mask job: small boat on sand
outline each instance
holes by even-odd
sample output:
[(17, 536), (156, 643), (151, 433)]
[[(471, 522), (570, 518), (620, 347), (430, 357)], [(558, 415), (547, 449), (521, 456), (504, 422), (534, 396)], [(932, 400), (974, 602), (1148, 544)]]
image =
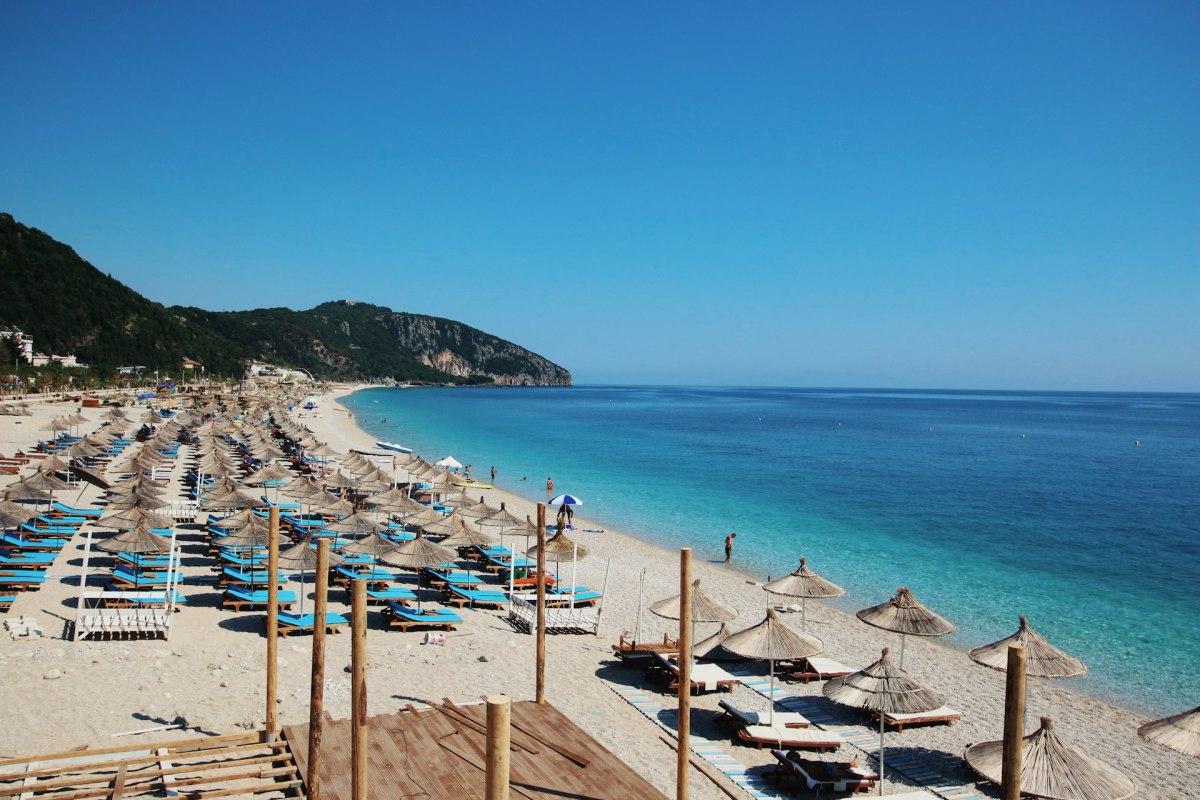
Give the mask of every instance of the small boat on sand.
[(412, 453), (411, 449), (392, 442), (381, 441), (377, 441), (375, 446), (386, 450), (408, 454)]

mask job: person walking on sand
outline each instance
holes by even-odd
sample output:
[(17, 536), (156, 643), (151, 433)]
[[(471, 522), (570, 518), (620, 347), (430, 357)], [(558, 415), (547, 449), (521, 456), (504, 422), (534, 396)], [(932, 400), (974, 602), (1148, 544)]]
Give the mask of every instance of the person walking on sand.
[(736, 533), (730, 532), (725, 538), (724, 542), (725, 552), (725, 562), (728, 563), (731, 561)]
[(546, 481), (546, 491), (548, 497), (553, 497), (554, 487), (554, 483), (552, 478), (548, 477)]

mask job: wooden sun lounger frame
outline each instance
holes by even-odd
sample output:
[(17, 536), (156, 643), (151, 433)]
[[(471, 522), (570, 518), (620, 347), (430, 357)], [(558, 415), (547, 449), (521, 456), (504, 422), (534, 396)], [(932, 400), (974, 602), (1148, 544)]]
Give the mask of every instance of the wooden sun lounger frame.
[(439, 620), (431, 620), (427, 622), (416, 620), (410, 620), (395, 614), (389, 606), (385, 606), (384, 613), (389, 627), (398, 629), (407, 633), (412, 627), (447, 630), (452, 631), (457, 629), (458, 622)]
[(637, 642), (625, 639), (627, 634), (623, 632), (619, 637), (618, 643), (610, 645), (615, 655), (622, 660), (650, 658), (654, 653), (677, 653), (679, 648), (677, 640), (671, 640), (668, 634), (664, 634), (661, 642), (654, 641), (648, 642)]
[(804, 729), (786, 729), (797, 733), (796, 741), (783, 742), (779, 740), (769, 740), (754, 738), (744, 727), (737, 732), (738, 739), (745, 745), (760, 748), (764, 747), (826, 751), (836, 751), (841, 745), (841, 741), (817, 741), (803, 742), (801, 735), (806, 731), (822, 730), (814, 728)]
[[(884, 722), (886, 729), (901, 732), (907, 727), (915, 727), (941, 725), (951, 726), (961, 719), (961, 712), (954, 711), (953, 713), (933, 714), (922, 715), (913, 719), (897, 719), (885, 714)], [(874, 720), (878, 721), (878, 716), (873, 713)]]
[[(315, 628), (316, 622), (314, 618), (314, 625), (310, 627), (306, 627), (290, 624), (281, 619), (277, 620), (277, 628), (278, 636), (285, 639), (294, 633), (312, 633)], [(349, 624), (345, 622), (330, 622), (326, 621), (325, 628), (327, 634), (335, 634), (340, 633), (340, 629)]]
[[(247, 608), (252, 610), (257, 609), (266, 609), (269, 605), (268, 601), (256, 601), (230, 597), (228, 594), (222, 594), (222, 608), (236, 612), (240, 612)], [(290, 601), (276, 603), (277, 607), (281, 610), (290, 611), (294, 603)]]

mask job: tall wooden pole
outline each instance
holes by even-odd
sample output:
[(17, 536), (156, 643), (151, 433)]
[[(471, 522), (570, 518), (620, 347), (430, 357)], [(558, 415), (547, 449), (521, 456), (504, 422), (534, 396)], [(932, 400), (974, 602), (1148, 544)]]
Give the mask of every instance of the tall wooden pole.
[(1003, 740), (1001, 796), (1003, 800), (1020, 800), (1021, 790), (1022, 752), (1024, 732), (1027, 663), (1025, 646), (1011, 644), (1008, 649)]
[(327, 595), (328, 580), (329, 542), (328, 538), (320, 538), (318, 542), (315, 589), (310, 702), (309, 739), (306, 787), (307, 795), (310, 800), (319, 800), (321, 793), (319, 774), (323, 708)]
[(510, 718), (511, 702), (509, 697), (502, 695), (491, 695), (486, 698), (486, 785), (485, 800), (509, 800), (510, 768)]
[(367, 663), (366, 632), (367, 627), (366, 582), (361, 580), (351, 581), (352, 591), (351, 616), (352, 620), (352, 645), (351, 660), (352, 682), (352, 800), (366, 800), (368, 791), (367, 774), (368, 731), (367, 724), (367, 687), (366, 683)]
[(680, 591), (678, 649), (678, 737), (677, 760), (677, 800), (687, 800), (690, 757), (690, 713), (692, 658), (692, 548), (683, 548), (680, 552)]
[(268, 579), (268, 606), (266, 622), (267, 651), (266, 656), (266, 711), (265, 722), (267, 742), (275, 741), (278, 730), (277, 691), (278, 648), (278, 589), (276, 577), (278, 570), (280, 509), (276, 506), (270, 507), (267, 575)]
[(537, 565), (536, 588), (536, 684), (535, 701), (540, 704), (545, 702), (546, 612), (545, 581), (546, 508), (544, 504), (537, 503)]

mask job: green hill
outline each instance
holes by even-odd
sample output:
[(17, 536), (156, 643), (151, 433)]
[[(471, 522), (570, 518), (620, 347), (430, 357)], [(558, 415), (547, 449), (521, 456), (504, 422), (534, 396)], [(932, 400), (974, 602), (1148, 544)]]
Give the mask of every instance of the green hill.
[(571, 385), (567, 370), (520, 346), (459, 322), (350, 301), (329, 302), (305, 311), (277, 308), (218, 313), (191, 307), (167, 307), (146, 298), (83, 260), (73, 249), (37, 229), (20, 224), (11, 215), (0, 213), (0, 327), (15, 326), (32, 336), (38, 352), (76, 355), (82, 363), (107, 366), (136, 365), (173, 372), (185, 357), (201, 361), (212, 374), (238, 375), (249, 359), (309, 370), (315, 377), (349, 380), (390, 378), (401, 381), (440, 383), (489, 383), (519, 385)]

